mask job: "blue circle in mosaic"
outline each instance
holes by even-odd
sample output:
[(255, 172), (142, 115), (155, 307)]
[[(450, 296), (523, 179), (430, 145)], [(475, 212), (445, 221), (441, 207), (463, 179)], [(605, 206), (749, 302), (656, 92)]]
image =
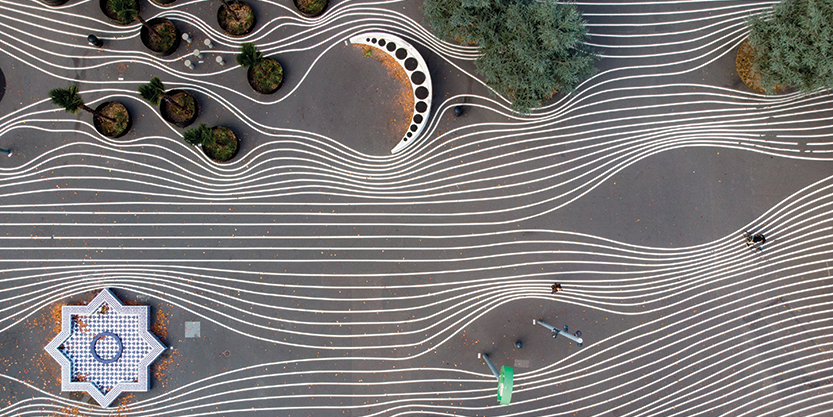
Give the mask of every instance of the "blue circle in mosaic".
[[(102, 363), (107, 364), (112, 363), (118, 360), (121, 356), (124, 348), (121, 339), (113, 332), (106, 331), (98, 334), (94, 337), (90, 344), (90, 352), (94, 359)], [(105, 337), (112, 337), (116, 341), (117, 345), (117, 349), (114, 355), (109, 359), (104, 359), (100, 357), (96, 351), (96, 345), (99, 340)]]

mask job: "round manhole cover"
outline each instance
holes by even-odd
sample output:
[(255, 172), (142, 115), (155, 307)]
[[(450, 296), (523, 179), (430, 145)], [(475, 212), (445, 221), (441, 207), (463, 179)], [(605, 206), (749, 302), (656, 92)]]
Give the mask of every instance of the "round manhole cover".
[(119, 75), (123, 75), (127, 70), (128, 67), (126, 63), (117, 63), (115, 66), (116, 70)]

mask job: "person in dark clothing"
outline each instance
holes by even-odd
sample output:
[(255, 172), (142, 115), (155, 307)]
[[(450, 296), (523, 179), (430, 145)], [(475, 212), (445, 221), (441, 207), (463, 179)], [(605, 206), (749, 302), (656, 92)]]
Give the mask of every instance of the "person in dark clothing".
[(745, 232), (746, 242), (746, 246), (753, 246), (758, 249), (761, 249), (761, 247), (766, 241), (765, 236), (759, 233), (753, 235), (749, 232)]
[(552, 294), (555, 294), (556, 292), (563, 291), (563, 290), (560, 284), (559, 283), (555, 283), (551, 286), (552, 290)]

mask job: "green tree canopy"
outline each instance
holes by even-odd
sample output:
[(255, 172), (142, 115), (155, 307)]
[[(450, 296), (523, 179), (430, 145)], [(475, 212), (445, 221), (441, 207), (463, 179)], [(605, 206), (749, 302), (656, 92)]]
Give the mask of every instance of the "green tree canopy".
[(137, 87), (141, 97), (148, 101), (151, 104), (155, 106), (159, 105), (160, 99), (162, 99), (166, 94), (164, 85), (158, 77), (153, 77), (148, 84), (144, 84)]
[(255, 66), (260, 63), (263, 58), (262, 54), (253, 43), (243, 43), (241, 46), (241, 52), (236, 55), (236, 60), (238, 64), (244, 67), (251, 67)]
[(198, 127), (185, 131), (183, 137), (186, 142), (192, 145), (200, 145), (207, 146), (213, 139), (213, 130), (203, 123), (200, 123)]
[(483, 76), (486, 83), (497, 92), (511, 98), (513, 109), (524, 113), (544, 102), (560, 91), (570, 91), (585, 78), (593, 73), (595, 56), (589, 51), (584, 43), (586, 35), (586, 24), (574, 3), (560, 3), (550, 0), (424, 0), (425, 15), (437, 34), (450, 37), (460, 42), (479, 45), (482, 55), (476, 62), (477, 69)]
[(138, 17), (139, 11), (137, 2), (134, 0), (107, 0), (111, 8), (115, 13), (123, 24), (128, 24), (134, 21)]
[[(68, 113), (77, 114), (79, 110), (87, 110), (87, 108), (84, 103), (78, 92), (78, 85), (70, 85), (67, 89), (60, 88), (56, 88), (49, 91), (49, 95), (52, 103), (59, 107), (64, 108)], [(92, 112), (92, 110), (88, 110), (88, 111)]]
[(833, 2), (826, 0), (783, 0), (772, 8), (771, 12), (751, 17), (747, 22), (750, 30), (749, 43), (754, 51), (753, 69), (760, 77), (762, 88), (768, 92), (772, 92), (780, 85), (793, 87), (803, 91), (811, 91), (820, 87), (833, 88)]

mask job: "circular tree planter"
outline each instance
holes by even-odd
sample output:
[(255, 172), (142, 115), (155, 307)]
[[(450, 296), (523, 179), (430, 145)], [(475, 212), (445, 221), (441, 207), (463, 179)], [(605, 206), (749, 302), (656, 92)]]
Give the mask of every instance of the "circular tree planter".
[(202, 143), (203, 150), (207, 157), (219, 163), (227, 162), (235, 157), (239, 149), (239, 140), (234, 133), (229, 128), (222, 126), (217, 126), (212, 128), (212, 138), (209, 143)]
[(108, 120), (100, 118), (96, 116), (93, 116), (94, 126), (98, 132), (105, 136), (116, 138), (123, 136), (129, 131), (132, 125), (132, 119), (129, 112), (125, 106), (120, 103), (113, 101), (109, 101), (101, 104), (96, 108), (96, 111), (110, 118), (117, 120), (118, 124), (114, 124)]
[(271, 94), (277, 91), (282, 85), (284, 77), (283, 69), (279, 62), (271, 58), (263, 58), (258, 64), (249, 68), (247, 74), (248, 81), (252, 88), (256, 91), (263, 94)]
[(229, 3), (229, 7), (221, 6), (217, 13), (217, 17), (219, 25), (224, 32), (229, 36), (240, 37), (247, 35), (252, 31), (256, 23), (256, 19), (253, 10), (248, 4), (241, 2)]
[(750, 88), (759, 92), (764, 92), (760, 83), (760, 76), (753, 71), (754, 51), (750, 44), (749, 46), (748, 40), (744, 40), (739, 47), (736, 56), (736, 69), (743, 83)]
[[(125, 26), (132, 24), (134, 22), (122, 23), (115, 11), (111, 8), (108, 0), (99, 0), (101, 10), (113, 23), (118, 25)], [(133, 0), (136, 10), (140, 12), (140, 2), (137, 0)]]
[(199, 114), (199, 106), (195, 97), (191, 94), (183, 90), (172, 90), (166, 93), (174, 101), (185, 109), (185, 110), (179, 108), (164, 99), (160, 101), (160, 111), (161, 115), (164, 120), (181, 128), (191, 125), (197, 118)]
[(149, 26), (153, 28), (157, 35), (152, 37), (148, 28), (143, 25), (140, 31), (140, 37), (143, 44), (149, 49), (158, 55), (162, 56), (166, 56), (175, 52), (179, 46), (180, 40), (180, 33), (174, 24), (169, 20), (165, 18), (156, 18), (147, 22)]
[(39, 0), (43, 3), (50, 6), (60, 6), (68, 2), (68, 0)]
[[(738, 49), (736, 57), (736, 69), (743, 83), (750, 88), (758, 92), (765, 93), (760, 81), (760, 76), (754, 71), (753, 64), (755, 59), (753, 46), (749, 45), (748, 39), (742, 42)], [(783, 86), (776, 86), (774, 93), (783, 90)]]
[(323, 13), (326, 9), (328, 5), (328, 0), (293, 0), (295, 6), (301, 14), (307, 17), (314, 17), (318, 16)]

